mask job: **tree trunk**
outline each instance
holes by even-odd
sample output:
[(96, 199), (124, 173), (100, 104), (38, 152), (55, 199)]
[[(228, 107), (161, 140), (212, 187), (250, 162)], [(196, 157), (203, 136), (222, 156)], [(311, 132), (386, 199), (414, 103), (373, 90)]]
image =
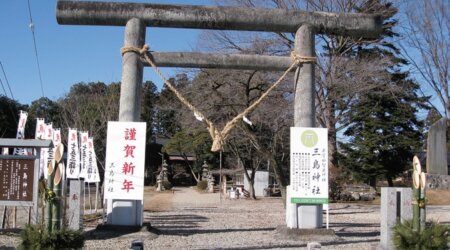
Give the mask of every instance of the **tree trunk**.
[(199, 179), (199, 177), (197, 177), (191, 165), (188, 160), (187, 156), (183, 153), (180, 155), (182, 155), (192, 175), (196, 182), (197, 184), (200, 180)]
[(251, 169), (251, 171), (250, 176), (248, 173), (245, 167), (246, 166), (242, 166), (244, 171), (244, 174), (248, 181), (250, 186), (248, 192), (249, 190), (250, 196), (250, 198), (255, 200), (256, 198), (254, 186), (254, 182), (256, 170), (255, 169)]
[(369, 185), (374, 188), (376, 189), (376, 177), (369, 177)]
[(252, 131), (245, 127), (248, 134), (252, 139), (254, 143), (258, 145), (259, 146), (255, 147), (264, 159), (264, 160), (269, 161), (271, 166), (273, 166), (274, 171), (276, 180), (279, 186), (282, 198), (282, 201), (285, 208), (286, 204), (286, 188), (289, 182), (289, 177), (286, 177), (285, 173), (284, 173), (281, 165), (277, 162), (273, 153), (265, 147), (259, 141)]
[(256, 200), (256, 197), (254, 185), (254, 181), (250, 182), (250, 197), (254, 200)]
[(287, 200), (286, 193), (286, 189), (288, 185), (288, 181), (282, 169), (282, 168), (277, 162), (273, 156), (274, 155), (271, 155), (267, 157), (273, 167), (276, 179), (279, 186), (282, 198), (283, 205), (286, 206), (286, 198)]
[(388, 184), (389, 187), (393, 187), (394, 186), (393, 179), (391, 176), (386, 176), (386, 177)]
[(338, 156), (337, 146), (336, 131), (334, 127), (334, 126), (327, 128), (329, 129), (328, 136), (329, 138), (328, 143), (329, 163), (329, 168), (328, 166), (329, 172), (329, 180), (332, 180), (336, 178), (340, 175), (340, 171), (341, 171), (338, 165), (338, 159), (337, 154)]
[(328, 153), (329, 158), (328, 160), (329, 180), (332, 180), (338, 177), (340, 173), (340, 170), (338, 166), (338, 162), (337, 155), (338, 155), (337, 148), (338, 150), (337, 143), (337, 138), (335, 110), (334, 106), (335, 102), (333, 101), (328, 101), (326, 105), (326, 110), (324, 111), (326, 116), (325, 120), (326, 121), (326, 126), (328, 129)]

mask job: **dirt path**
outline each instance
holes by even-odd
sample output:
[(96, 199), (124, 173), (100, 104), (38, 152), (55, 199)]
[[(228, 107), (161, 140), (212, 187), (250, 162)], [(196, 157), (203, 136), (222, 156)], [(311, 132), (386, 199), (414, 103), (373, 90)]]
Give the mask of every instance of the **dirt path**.
[(153, 187), (146, 187), (145, 191), (144, 204), (144, 210), (147, 212), (158, 212), (174, 210), (189, 207), (197, 207), (214, 206), (220, 203), (220, 198), (218, 193), (200, 193), (192, 187), (176, 187), (171, 190), (167, 191), (160, 192), (156, 192)]
[(172, 204), (173, 194), (171, 191), (157, 192), (156, 192), (154, 187), (145, 187), (144, 192), (144, 211), (147, 212), (156, 212), (167, 211), (171, 209), (172, 208)]

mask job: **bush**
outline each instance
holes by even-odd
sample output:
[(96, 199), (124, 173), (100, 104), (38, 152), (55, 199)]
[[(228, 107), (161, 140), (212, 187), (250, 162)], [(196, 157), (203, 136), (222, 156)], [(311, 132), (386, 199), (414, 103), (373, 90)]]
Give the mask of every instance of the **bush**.
[(77, 231), (64, 228), (60, 230), (57, 230), (50, 233), (47, 230), (44, 225), (27, 225), (25, 229), (21, 233), (21, 237), (22, 241), (18, 249), (81, 249), (84, 245), (85, 238), (82, 231), (80, 230)]
[(342, 193), (343, 192), (343, 188), (342, 185), (343, 185), (342, 181), (338, 178), (333, 178), (335, 179), (331, 179), (329, 185), (329, 197), (331, 201), (345, 200), (346, 196), (345, 198)]
[(162, 186), (163, 186), (165, 190), (171, 190), (172, 188), (172, 184), (168, 181), (164, 181), (162, 182)]
[(447, 249), (447, 245), (449, 241), (448, 234), (449, 229), (447, 226), (434, 222), (430, 222), (426, 223), (425, 228), (419, 232), (413, 231), (412, 226), (412, 220), (408, 220), (403, 223), (398, 223), (393, 227), (394, 233), (393, 239), (396, 249), (404, 250), (411, 249)]
[(200, 190), (206, 190), (208, 185), (208, 184), (207, 180), (201, 180), (203, 181), (199, 181), (197, 184), (197, 189)]

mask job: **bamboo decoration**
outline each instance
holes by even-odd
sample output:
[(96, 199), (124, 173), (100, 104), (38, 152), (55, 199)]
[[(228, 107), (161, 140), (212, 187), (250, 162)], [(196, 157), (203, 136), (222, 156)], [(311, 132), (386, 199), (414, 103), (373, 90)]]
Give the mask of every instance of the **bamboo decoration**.
[(64, 145), (60, 143), (56, 148), (54, 157), (48, 165), (48, 174), (47, 185), (45, 194), (46, 206), (46, 217), (47, 229), (50, 233), (54, 230), (59, 230), (61, 226), (61, 214), (62, 178), (64, 169), (64, 165), (62, 161), (64, 149)]
[(59, 230), (61, 225), (61, 208), (62, 204), (61, 201), (62, 191), (61, 193), (62, 187), (62, 175), (64, 167), (62, 160), (64, 151), (64, 146), (61, 142), (57, 147), (55, 151), (55, 163), (57, 167), (56, 166), (53, 182), (54, 180), (53, 192), (54, 190), (56, 198), (52, 204), (52, 220), (53, 224), (52, 226), (52, 230)]
[(53, 182), (54, 174), (53, 172), (55, 164), (55, 160), (54, 159), (49, 162), (47, 169), (48, 167), (48, 172), (47, 181), (45, 189), (45, 194), (46, 208), (46, 216), (45, 214), (47, 228), (48, 232), (52, 232), (52, 208), (51, 204), (53, 201), (55, 197), (55, 193), (53, 191)]
[(425, 218), (425, 204), (426, 206), (425, 192), (426, 178), (425, 173), (421, 171), (421, 165), (419, 160), (417, 156), (414, 156), (413, 161), (413, 177), (412, 175), (413, 183), (413, 193), (414, 199), (412, 203), (413, 207), (413, 231), (421, 231), (421, 213), (423, 218)]

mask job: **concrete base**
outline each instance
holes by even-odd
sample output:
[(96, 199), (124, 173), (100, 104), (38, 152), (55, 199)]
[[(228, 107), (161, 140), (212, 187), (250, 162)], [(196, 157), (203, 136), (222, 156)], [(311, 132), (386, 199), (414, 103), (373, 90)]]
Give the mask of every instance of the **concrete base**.
[(112, 225), (127, 226), (143, 226), (143, 200), (107, 200), (107, 223)]
[(287, 192), (286, 197), (286, 224), (288, 228), (295, 229), (318, 229), (323, 227), (323, 205), (313, 205), (295, 204), (291, 203), (291, 187), (287, 185), (286, 192)]
[(298, 229), (319, 229), (323, 227), (323, 216), (322, 212), (323, 210), (323, 206), (321, 205), (297, 205)]

